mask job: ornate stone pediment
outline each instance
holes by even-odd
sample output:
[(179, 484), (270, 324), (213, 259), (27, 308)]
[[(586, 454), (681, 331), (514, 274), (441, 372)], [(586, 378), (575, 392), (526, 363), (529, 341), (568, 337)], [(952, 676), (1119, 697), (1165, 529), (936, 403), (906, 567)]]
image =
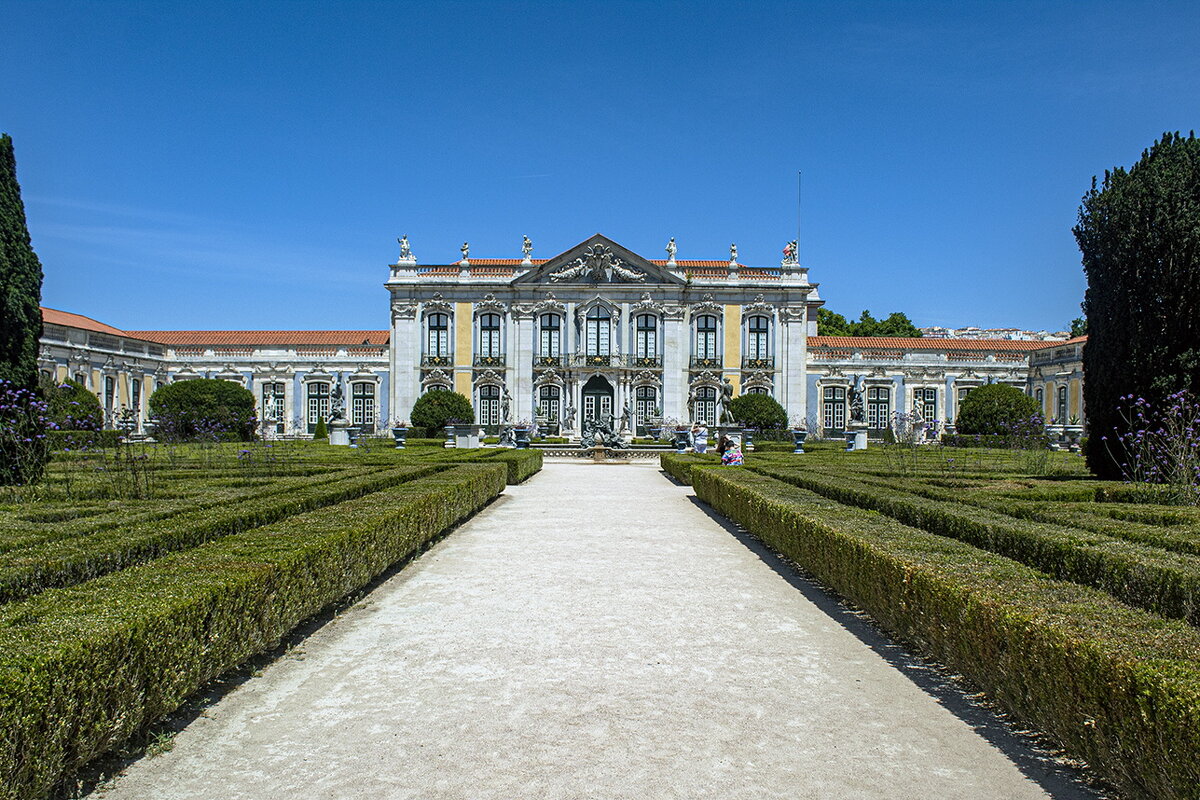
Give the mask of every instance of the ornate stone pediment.
[(398, 299), (393, 300), (391, 309), (393, 320), (402, 319), (415, 319), (417, 311), (417, 305), (416, 301), (406, 298)]
[(802, 307), (784, 307), (779, 309), (780, 318), (785, 322), (801, 322), (804, 318), (805, 309)]
[(504, 385), (504, 376), (492, 369), (487, 369), (476, 373), (473, 383), (476, 386), (488, 384)]
[(647, 292), (642, 294), (638, 302), (630, 305), (631, 315), (646, 314), (662, 314), (664, 309), (663, 304), (652, 299), (651, 294)]
[(641, 370), (631, 378), (631, 385), (636, 386), (644, 386), (648, 385), (661, 386), (661, 376), (656, 372), (649, 370)]
[(706, 386), (721, 387), (721, 378), (719, 374), (709, 370), (705, 370), (693, 377), (689, 383), (689, 388), (694, 392), (695, 389), (702, 386)]
[(596, 235), (514, 279), (512, 284), (545, 283), (578, 284), (622, 283), (637, 283), (683, 285), (684, 281), (663, 267), (656, 265), (600, 234)]
[(445, 301), (441, 293), (436, 293), (429, 299), (424, 301), (422, 305), (424, 313), (449, 313), (453, 311), (453, 306), (450, 302)]
[(759, 293), (750, 304), (743, 306), (743, 315), (749, 315), (754, 313), (770, 315), (774, 313), (775, 307), (765, 302), (764, 295)]
[(502, 302), (498, 300), (494, 294), (488, 293), (482, 300), (475, 304), (475, 312), (480, 313), (487, 312), (503, 314), (507, 311), (507, 306)]
[(724, 310), (722, 305), (714, 301), (714, 297), (712, 293), (707, 293), (702, 296), (701, 301), (691, 305), (690, 309), (693, 315), (704, 313), (711, 313), (720, 315)]
[(742, 384), (743, 391), (752, 388), (763, 388), (769, 391), (773, 385), (773, 381), (771, 373), (764, 370), (756, 370), (743, 379)]
[(554, 369), (548, 369), (538, 374), (533, 383), (534, 387), (540, 387), (546, 385), (552, 385), (563, 386), (565, 382), (562, 376)]
[(426, 385), (451, 385), (452, 381), (449, 375), (443, 370), (439, 368), (435, 368), (426, 372), (422, 381)]

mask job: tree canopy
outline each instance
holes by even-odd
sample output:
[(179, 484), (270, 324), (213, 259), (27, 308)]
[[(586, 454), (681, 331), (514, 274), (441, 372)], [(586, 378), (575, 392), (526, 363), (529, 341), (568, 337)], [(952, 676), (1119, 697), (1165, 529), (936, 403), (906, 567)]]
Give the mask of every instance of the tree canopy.
[(33, 389), (37, 386), (37, 356), (42, 329), (40, 295), (43, 277), (42, 267), (32, 247), (16, 172), (15, 158), (12, 139), (8, 134), (0, 134), (0, 380), (8, 380), (22, 388)]
[(470, 400), (464, 395), (448, 390), (433, 389), (421, 395), (414, 404), (411, 414), (411, 421), (414, 426), (426, 428), (430, 433), (437, 434), (445, 425), (457, 423), (469, 424), (474, 422), (475, 416)]
[(1088, 283), (1084, 303), (1089, 338), (1083, 352), (1084, 400), (1089, 420), (1088, 465), (1098, 476), (1118, 478), (1122, 475), (1102, 437), (1109, 439), (1126, 428), (1118, 408), (1121, 397), (1131, 395), (1156, 402), (1181, 389), (1200, 393), (1200, 142), (1193, 134), (1166, 133), (1128, 170), (1119, 167), (1106, 172), (1102, 181), (1093, 178), (1091, 188), (1083, 197), (1074, 234), (1080, 248)]
[(894, 312), (884, 319), (878, 320), (873, 317), (868, 310), (863, 310), (857, 322), (848, 321), (844, 316), (823, 308), (818, 308), (818, 334), (825, 336), (879, 337), (922, 337), (921, 332), (903, 312)]
[[(972, 389), (960, 403), (955, 423), (958, 432), (962, 434), (1007, 435), (1026, 430), (1031, 427), (1031, 421), (1040, 414), (1038, 402), (1016, 387), (1003, 384), (990, 384)], [(1040, 417), (1036, 422), (1036, 428), (1041, 429)]]
[(250, 440), (254, 438), (256, 419), (254, 395), (242, 386), (230, 381), (215, 379), (191, 379), (163, 385), (150, 396), (149, 405), (151, 412), (158, 420), (160, 437), (170, 440), (211, 439), (215, 440), (230, 439)]
[(770, 395), (759, 393), (746, 393), (730, 400), (730, 413), (741, 426), (766, 430), (784, 429), (788, 423), (787, 414), (783, 407)]

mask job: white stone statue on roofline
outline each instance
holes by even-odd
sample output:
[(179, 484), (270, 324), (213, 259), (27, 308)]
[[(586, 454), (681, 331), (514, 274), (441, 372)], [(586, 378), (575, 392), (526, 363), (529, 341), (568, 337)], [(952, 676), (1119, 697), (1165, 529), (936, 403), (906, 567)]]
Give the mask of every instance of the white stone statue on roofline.
[(792, 240), (786, 244), (783, 253), (784, 258), (781, 263), (782, 266), (794, 266), (798, 265), (798, 240)]
[(732, 243), (730, 247), (730, 263), (733, 264), (737, 263), (738, 257), (738, 249), (736, 243)]
[(465, 241), (460, 248), (462, 256), (461, 262), (467, 263), (469, 259), (469, 243)]
[(671, 264), (675, 263), (676, 258), (677, 246), (674, 237), (671, 237), (665, 248), (668, 255), (667, 263)]
[(531, 254), (533, 250), (533, 246), (530, 238), (526, 235), (523, 236), (522, 252), (524, 257), (523, 260), (523, 264), (531, 264)]
[(406, 234), (396, 240), (400, 245), (400, 253), (398, 263), (415, 263), (415, 258), (412, 253), (409, 241)]

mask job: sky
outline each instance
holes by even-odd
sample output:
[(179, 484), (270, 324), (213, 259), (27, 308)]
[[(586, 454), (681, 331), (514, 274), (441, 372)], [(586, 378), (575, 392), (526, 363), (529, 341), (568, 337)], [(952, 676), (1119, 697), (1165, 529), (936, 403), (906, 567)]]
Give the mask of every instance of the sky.
[(651, 259), (675, 236), (679, 258), (724, 259), (735, 241), (743, 265), (775, 265), (799, 226), (801, 259), (830, 309), (844, 314), (906, 312), (916, 324), (1062, 330), (1077, 315), (1086, 284), (1071, 231), (1083, 193), (1106, 168), (1131, 165), (1162, 132), (1200, 128), (1200, 2), (477, 3), (473, 2), (6, 2), (0, 5), (0, 131), (12, 134), (32, 242), (45, 268), (43, 303), (129, 329), (385, 329), (389, 323), (386, 279), (404, 233), (421, 263), (453, 263), (465, 239), (476, 257), (519, 258), (522, 234), (531, 236), (535, 257), (548, 258), (599, 232)]

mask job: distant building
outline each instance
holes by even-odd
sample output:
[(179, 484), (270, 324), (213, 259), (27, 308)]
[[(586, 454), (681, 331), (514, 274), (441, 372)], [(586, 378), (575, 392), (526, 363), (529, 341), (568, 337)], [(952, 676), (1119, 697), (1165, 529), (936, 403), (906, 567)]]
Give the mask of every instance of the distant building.
[(1037, 400), (1042, 409), (1043, 416), (1050, 424), (1086, 426), (1086, 416), (1083, 401), (1083, 349), (1087, 340), (1087, 335), (1060, 342), (1031, 351), (1028, 375), (1027, 392)]
[(1033, 341), (1062, 341), (1071, 337), (1067, 331), (1049, 332), (1044, 330), (1038, 331), (1031, 331), (1015, 328), (993, 328), (987, 329), (971, 326), (960, 328), (949, 328), (938, 326), (920, 328), (922, 336), (928, 338), (946, 338)]

